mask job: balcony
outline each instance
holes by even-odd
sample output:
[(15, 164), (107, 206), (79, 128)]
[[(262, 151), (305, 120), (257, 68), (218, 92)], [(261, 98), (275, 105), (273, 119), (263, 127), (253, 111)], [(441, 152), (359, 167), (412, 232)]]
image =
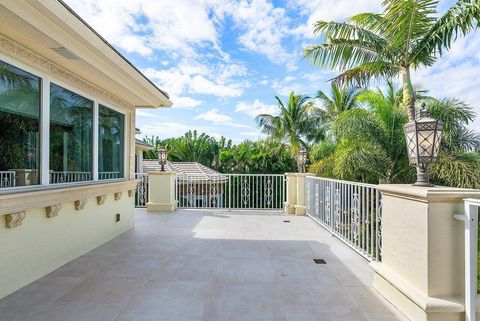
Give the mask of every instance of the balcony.
[[(0, 301), (0, 319), (12, 321), (62, 321), (191, 320), (346, 320), (407, 320), (395, 307), (390, 304), (372, 287), (373, 273), (365, 259), (308, 217), (285, 215), (271, 211), (250, 210), (246, 211), (209, 209), (195, 210), (180, 209), (174, 214), (146, 215), (146, 209), (137, 209), (135, 228), (5, 298)], [(314, 258), (324, 259), (327, 264), (314, 264)]]

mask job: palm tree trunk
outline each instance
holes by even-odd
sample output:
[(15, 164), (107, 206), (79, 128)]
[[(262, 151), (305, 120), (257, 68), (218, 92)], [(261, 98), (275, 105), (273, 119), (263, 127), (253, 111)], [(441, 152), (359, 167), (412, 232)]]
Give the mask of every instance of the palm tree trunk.
[(405, 106), (409, 120), (411, 121), (415, 120), (415, 97), (413, 89), (413, 86), (411, 82), (410, 71), (409, 67), (402, 67), (401, 74), (402, 74), (403, 86), (403, 105)]

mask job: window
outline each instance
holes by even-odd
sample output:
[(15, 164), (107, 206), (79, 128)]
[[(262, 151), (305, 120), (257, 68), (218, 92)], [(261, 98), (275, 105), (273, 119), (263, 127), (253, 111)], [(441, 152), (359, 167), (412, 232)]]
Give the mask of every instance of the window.
[(31, 185), (36, 185), (40, 183), (40, 78), (0, 61), (0, 188)]
[(93, 145), (92, 141), (93, 131), (93, 103), (92, 101), (73, 92), (52, 83), (50, 84), (50, 183), (63, 183), (85, 181), (92, 180)]
[(99, 145), (98, 158), (99, 180), (123, 178), (124, 174), (123, 172), (124, 148), (124, 115), (102, 105), (99, 105)]

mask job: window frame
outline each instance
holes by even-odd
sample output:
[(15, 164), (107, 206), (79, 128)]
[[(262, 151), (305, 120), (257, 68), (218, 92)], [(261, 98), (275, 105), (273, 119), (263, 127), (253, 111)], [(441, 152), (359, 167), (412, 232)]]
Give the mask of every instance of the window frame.
[[(119, 108), (115, 108), (110, 104), (99, 100), (94, 103), (94, 111), (96, 103), (96, 116), (94, 119), (94, 124), (96, 120), (96, 129), (94, 125), (97, 146), (96, 149), (97, 153), (94, 153), (95, 158), (96, 177), (98, 181), (106, 182), (111, 181), (116, 181), (124, 179), (128, 179), (128, 173), (127, 169), (128, 159), (127, 147), (128, 139), (128, 132), (127, 128), (128, 120), (128, 114)], [(123, 115), (123, 161), (122, 178), (110, 179), (106, 179), (98, 180), (98, 167), (99, 145), (99, 115), (100, 105), (111, 110), (119, 113)]]
[[(116, 182), (128, 180), (128, 155), (127, 151), (130, 146), (128, 131), (130, 119), (128, 110), (124, 107), (116, 106), (100, 98), (94, 96), (78, 88), (76, 88), (66, 83), (59, 78), (41, 71), (21, 61), (15, 59), (0, 52), (0, 60), (6, 63), (40, 78), (40, 146), (40, 182), (36, 185), (18, 186), (12, 187), (0, 188), (0, 194), (6, 194), (44, 189), (50, 189), (73, 186), (99, 184), (103, 184), (111, 182)], [(93, 101), (92, 152), (92, 180), (76, 182), (58, 183), (50, 183), (49, 167), (50, 149), (50, 83), (57, 85)], [(99, 106), (100, 104), (124, 115), (124, 145), (123, 178), (99, 180), (98, 176), (99, 134), (98, 136), (99, 116)]]

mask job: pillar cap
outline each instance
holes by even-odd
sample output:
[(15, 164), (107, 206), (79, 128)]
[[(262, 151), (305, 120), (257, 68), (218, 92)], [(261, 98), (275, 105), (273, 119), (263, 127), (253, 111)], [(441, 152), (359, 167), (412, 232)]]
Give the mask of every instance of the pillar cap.
[(163, 176), (172, 176), (176, 175), (176, 172), (170, 171), (156, 171), (154, 172), (148, 172), (148, 175), (151, 176), (156, 176), (154, 175)]
[(414, 186), (410, 184), (379, 184), (379, 191), (384, 195), (425, 202), (460, 202), (468, 198), (480, 199), (480, 190), (448, 187), (440, 186), (426, 187)]

